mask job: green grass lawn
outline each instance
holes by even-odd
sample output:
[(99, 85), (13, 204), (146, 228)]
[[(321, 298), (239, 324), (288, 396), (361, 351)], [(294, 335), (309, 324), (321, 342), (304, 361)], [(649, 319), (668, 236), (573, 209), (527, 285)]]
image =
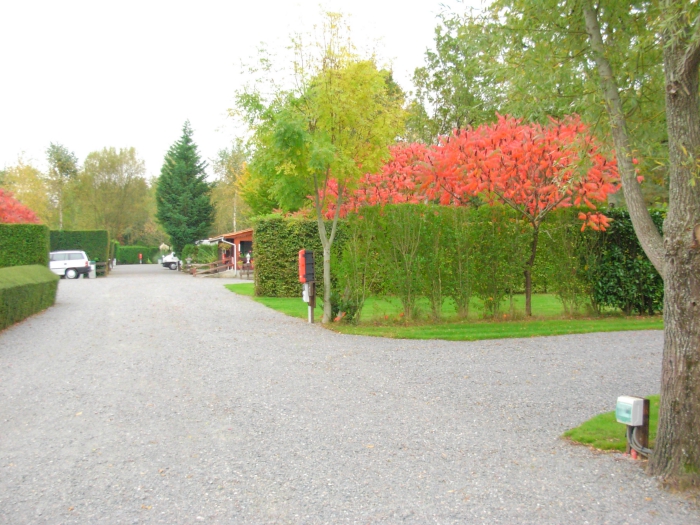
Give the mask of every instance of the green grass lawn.
[[(595, 416), (581, 425), (564, 433), (563, 436), (575, 442), (593, 447), (602, 450), (620, 451), (624, 452), (626, 448), (626, 426), (617, 422), (614, 411)], [(649, 448), (653, 448), (657, 431), (658, 422), (659, 400), (659, 395), (647, 396), (650, 400)]]
[[(480, 320), (478, 316), (480, 305), (475, 300), (470, 307), (472, 311), (468, 320), (458, 320), (453, 306), (447, 300), (444, 309), (444, 319), (436, 322), (428, 318), (429, 306), (426, 300), (418, 305), (426, 313), (419, 320), (409, 324), (403, 322), (400, 316), (401, 308), (398, 299), (369, 298), (363, 310), (362, 322), (357, 325), (334, 323), (329, 327), (341, 333), (411, 339), (477, 340), (501, 338), (526, 337), (612, 331), (663, 329), (662, 317), (625, 317), (618, 314), (592, 318), (563, 318), (563, 310), (558, 300), (551, 294), (535, 294), (533, 298), (533, 311), (536, 315), (533, 319), (500, 322)], [(254, 297), (254, 285), (250, 283), (224, 285), (230, 290), (236, 293), (249, 296), (264, 305), (290, 316), (307, 319), (307, 304), (299, 298)], [(524, 296), (515, 296), (516, 316), (524, 309)], [(323, 311), (317, 305), (315, 317), (319, 320)]]

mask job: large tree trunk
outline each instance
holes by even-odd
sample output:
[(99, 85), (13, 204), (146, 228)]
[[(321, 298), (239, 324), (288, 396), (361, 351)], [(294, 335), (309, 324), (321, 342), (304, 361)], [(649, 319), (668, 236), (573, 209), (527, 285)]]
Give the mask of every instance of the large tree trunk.
[[(665, 291), (664, 304), (665, 335), (662, 368), (661, 401), (657, 439), (649, 466), (650, 473), (680, 487), (691, 485), (700, 486), (700, 179), (698, 175), (700, 151), (700, 100), (698, 96), (698, 64), (700, 60), (699, 32), (694, 20), (682, 13), (687, 6), (685, 0), (665, 0), (664, 62), (666, 81), (666, 109), (669, 143), (669, 209), (664, 226), (663, 248), (660, 261), (657, 235), (650, 229), (640, 206), (641, 195), (632, 190), (637, 186), (626, 160), (631, 159), (624, 118), (615, 80), (605, 50), (596, 13), (590, 1), (583, 5), (586, 27), (597, 64), (612, 126), (619, 167), (631, 218), (639, 241), (652, 262), (664, 278)], [(693, 34), (689, 41), (682, 40)]]
[(640, 185), (637, 181), (625, 117), (619, 95), (617, 83), (606, 55), (597, 13), (591, 0), (586, 0), (583, 5), (583, 13), (591, 48), (597, 67), (607, 111), (609, 116), (618, 167), (622, 182), (625, 199), (633, 227), (642, 247), (649, 259), (663, 278), (664, 275), (664, 253), (663, 240), (651, 218), (642, 194)]
[[(698, 159), (700, 155), (700, 99), (698, 95), (698, 66), (700, 62), (700, 51), (698, 42), (670, 41), (679, 35), (698, 34), (698, 28), (681, 25), (688, 19), (674, 16), (675, 23), (670, 23), (664, 34), (664, 65), (666, 81), (666, 110), (669, 144), (669, 166), (670, 176), (668, 213), (664, 224), (665, 266), (665, 286), (664, 309), (665, 335), (662, 369), (661, 403), (657, 439), (649, 466), (650, 473), (674, 485), (700, 487), (700, 181)], [(668, 0), (665, 4), (664, 18), (670, 22), (672, 10), (674, 15), (681, 10), (684, 2)]]

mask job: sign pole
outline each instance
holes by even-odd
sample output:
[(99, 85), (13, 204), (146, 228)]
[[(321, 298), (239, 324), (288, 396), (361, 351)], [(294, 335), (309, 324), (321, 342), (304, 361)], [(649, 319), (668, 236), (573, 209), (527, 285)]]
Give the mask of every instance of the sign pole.
[(311, 281), (313, 282), (308, 283), (309, 287), (309, 292), (308, 315), (308, 322), (313, 325), (314, 320), (315, 298), (316, 298), (315, 291), (315, 282)]
[(299, 282), (303, 284), (302, 298), (308, 305), (308, 323), (314, 324), (315, 292), (315, 277), (313, 252), (303, 249), (299, 251)]

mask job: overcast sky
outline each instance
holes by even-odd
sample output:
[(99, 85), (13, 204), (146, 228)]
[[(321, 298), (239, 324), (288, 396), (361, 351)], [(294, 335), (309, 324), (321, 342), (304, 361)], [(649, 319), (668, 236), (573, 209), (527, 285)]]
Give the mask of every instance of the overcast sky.
[[(406, 91), (411, 89), (410, 80), (415, 67), (422, 65), (425, 50), (432, 45), (437, 13), (445, 8), (463, 10), (460, 0), (421, 0), (410, 2), (384, 0), (324, 1), (313, 0), (221, 1), (67, 1), (0, 1), (0, 167), (14, 164), (21, 153), (38, 167), (45, 169), (44, 153), (50, 142), (61, 143), (76, 153), (81, 163), (89, 152), (108, 147), (135, 147), (150, 175), (158, 175), (166, 149), (179, 137), (184, 120), (190, 119), (202, 157), (210, 160), (240, 132), (227, 114), (235, 93), (248, 80), (242, 73), (241, 63), (250, 63), (262, 41), (274, 50), (287, 44), (289, 35), (300, 30), (311, 30), (323, 8), (348, 14), (354, 41), (369, 48), (377, 40), (380, 59), (393, 65), (395, 77)], [(469, 0), (479, 6), (479, 0)]]

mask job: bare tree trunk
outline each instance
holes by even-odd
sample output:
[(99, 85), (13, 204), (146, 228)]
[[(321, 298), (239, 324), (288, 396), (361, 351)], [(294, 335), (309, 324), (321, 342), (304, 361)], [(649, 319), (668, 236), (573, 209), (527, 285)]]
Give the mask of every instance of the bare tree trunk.
[(619, 173), (620, 173), (626, 202), (634, 229), (642, 247), (649, 259), (662, 277), (664, 277), (664, 251), (663, 240), (652, 220), (647, 208), (636, 176), (626, 123), (618, 90), (618, 86), (605, 52), (605, 45), (602, 38), (598, 16), (591, 0), (583, 3), (583, 10), (587, 32), (600, 77), (601, 84), (612, 131)]
[(318, 179), (314, 175), (314, 184), (315, 188), (314, 201), (315, 206), (320, 239), (322, 244), (323, 250), (324, 290), (323, 309), (322, 324), (332, 322), (331, 286), (331, 248), (335, 239), (342, 201), (343, 188), (339, 185), (335, 212), (332, 224), (330, 236), (327, 232), (323, 214), (323, 207), (321, 202), (318, 184)]
[[(700, 181), (698, 174), (700, 153), (700, 106), (698, 72), (700, 61), (700, 29), (697, 21), (676, 15), (684, 10), (684, 0), (667, 0), (664, 4), (664, 17), (668, 25), (664, 32), (664, 65), (666, 81), (666, 110), (669, 144), (669, 163), (670, 177), (668, 214), (664, 224), (664, 241), (666, 252), (666, 266), (664, 308), (665, 336), (662, 369), (661, 402), (657, 438), (649, 466), (649, 472), (682, 489), (691, 486), (700, 487)], [(678, 41), (693, 33), (688, 42)]]
[(525, 302), (526, 316), (532, 316), (532, 307), (531, 303), (532, 295), (532, 270), (535, 261), (538, 242), (539, 230), (539, 224), (533, 224), (533, 236), (531, 242), (531, 251), (530, 256), (526, 263), (524, 271), (525, 283)]

